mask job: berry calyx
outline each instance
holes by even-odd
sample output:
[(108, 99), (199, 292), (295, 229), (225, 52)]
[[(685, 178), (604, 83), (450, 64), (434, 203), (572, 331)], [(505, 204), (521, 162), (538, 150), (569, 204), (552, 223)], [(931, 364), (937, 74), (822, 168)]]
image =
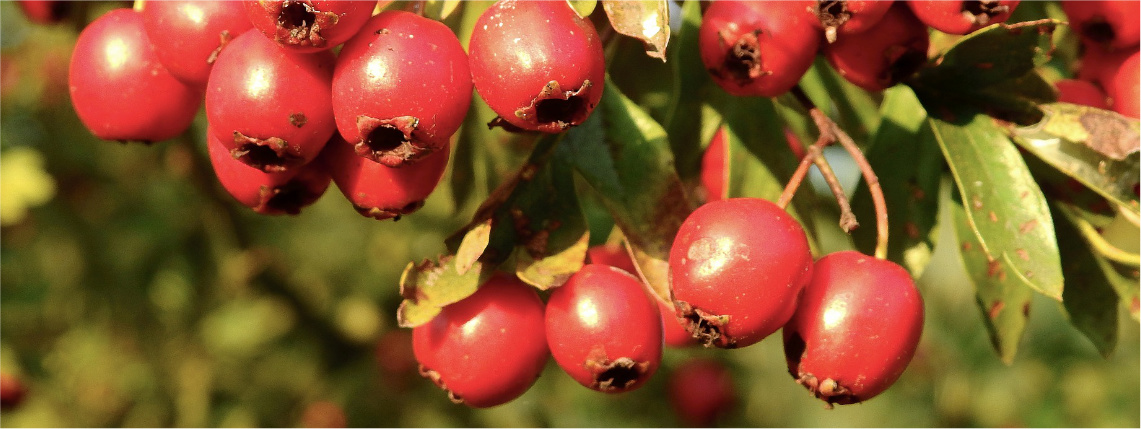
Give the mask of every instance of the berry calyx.
[(837, 39), (839, 34), (856, 34), (864, 32), (873, 27), (884, 15), (894, 2), (887, 1), (860, 0), (809, 0), (806, 9), (810, 14), (816, 18), (812, 23), (825, 31), (826, 40), (830, 43), (834, 43)]
[(915, 17), (905, 5), (899, 4), (890, 8), (872, 28), (858, 37), (847, 38), (825, 46), (823, 50), (824, 56), (835, 70), (848, 81), (868, 91), (881, 91), (890, 87), (910, 76), (926, 62), (929, 43), (927, 27)]
[(992, 24), (1005, 22), (1020, 2), (1019, 0), (976, 0), (954, 1), (919, 0), (908, 0), (907, 3), (915, 15), (925, 24), (939, 31), (949, 34), (964, 35)]
[(774, 97), (789, 91), (811, 66), (819, 44), (820, 32), (813, 24), (816, 18), (803, 12), (801, 3), (774, 1), (742, 1), (727, 0), (713, 2), (705, 12), (699, 32), (699, 41), (702, 61), (716, 83), (728, 93), (737, 96), (757, 96)]
[(233, 158), (221, 141), (213, 133), (207, 132), (207, 147), (212, 166), (219, 181), (225, 190), (239, 202), (260, 214), (271, 215), (287, 214), (296, 215), (302, 209), (317, 201), (329, 186), (331, 179), (323, 164), (314, 162), (289, 171), (274, 173), (267, 173), (247, 165)]
[(1134, 1), (1114, 1), (1096, 0), (1078, 1), (1068, 0), (1061, 2), (1062, 9), (1066, 14), (1071, 27), (1079, 34), (1085, 43), (1104, 50), (1127, 50), (1131, 48), (1135, 49), (1141, 39), (1141, 28), (1138, 17), (1141, 13), (1141, 3)]
[[(669, 304), (656, 296), (651, 296), (652, 300), (657, 303), (662, 322), (665, 346), (680, 348), (691, 346), (697, 343), (685, 328), (683, 322), (677, 318)], [(604, 244), (589, 248), (587, 252), (587, 263), (608, 265), (625, 271), (636, 277), (638, 276), (634, 263), (629, 254), (622, 245)]]
[(335, 136), (321, 156), (330, 172), (336, 185), (361, 215), (379, 220), (392, 219), (398, 220), (401, 216), (410, 214), (418, 210), (424, 205), (424, 201), (436, 187), (444, 174), (450, 155), (449, 146), (445, 146), (417, 162), (397, 168), (389, 167), (358, 156), (351, 145)]
[(811, 283), (805, 289), (798, 309), (783, 331), (786, 360), (791, 375), (818, 398), (830, 404), (850, 404), (868, 400), (884, 391), (897, 380), (913, 357), (922, 333), (924, 315), (923, 302), (909, 274), (897, 264), (851, 251), (842, 251), (827, 255), (816, 262)]
[(331, 49), (353, 37), (370, 16), (377, 3), (373, 1), (318, 0), (245, 0), (245, 7), (249, 21), (266, 37), (284, 47), (300, 52), (315, 52)]

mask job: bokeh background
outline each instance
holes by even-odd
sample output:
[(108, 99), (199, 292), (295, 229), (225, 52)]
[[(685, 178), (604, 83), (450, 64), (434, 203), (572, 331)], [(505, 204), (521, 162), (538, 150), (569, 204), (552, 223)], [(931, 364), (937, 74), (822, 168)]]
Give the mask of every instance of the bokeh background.
[[(99, 141), (85, 130), (70, 107), (67, 91), (68, 59), (79, 29), (75, 25), (37, 26), (28, 23), (11, 1), (0, 2), (0, 346), (0, 372), (26, 389), (23, 402), (0, 411), (0, 426), (46, 426), (682, 426), (667, 397), (674, 368), (696, 356), (722, 361), (732, 372), (738, 399), (718, 424), (740, 426), (1139, 426), (1139, 324), (1123, 315), (1118, 350), (1106, 360), (1065, 319), (1056, 302), (1035, 300), (1019, 356), (1008, 366), (995, 355), (955, 250), (941, 245), (918, 285), (926, 299), (927, 323), (918, 355), (893, 389), (866, 403), (828, 410), (790, 379), (777, 338), (743, 350), (667, 349), (661, 371), (641, 390), (618, 395), (602, 394), (580, 387), (551, 362), (536, 385), (517, 401), (493, 409), (475, 410), (450, 403), (439, 389), (417, 375), (408, 331), (395, 326), (399, 276), (406, 264), (444, 252), (443, 239), (469, 219), (475, 206), (455, 207), (445, 181), (421, 211), (398, 222), (379, 222), (358, 215), (335, 188), (297, 217), (261, 217), (232, 201), (215, 181), (203, 148), (204, 116), (181, 138), (148, 146)], [(824, 240), (823, 250), (837, 250), (844, 240)]]

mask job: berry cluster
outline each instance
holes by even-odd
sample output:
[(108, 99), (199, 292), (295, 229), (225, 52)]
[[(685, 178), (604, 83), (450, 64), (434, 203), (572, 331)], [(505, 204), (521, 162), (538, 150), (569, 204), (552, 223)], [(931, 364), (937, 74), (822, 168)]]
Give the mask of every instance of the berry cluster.
[(1070, 1), (1060, 2), (1069, 19), (1071, 27), (1081, 36), (1082, 52), (1076, 79), (1064, 79), (1056, 82), (1060, 101), (1113, 110), (1123, 115), (1135, 118), (1141, 117), (1138, 105), (1141, 93), (1138, 77), (1141, 72), (1141, 55), (1138, 48), (1141, 35), (1137, 17), (1141, 14), (1141, 3), (1117, 1)]

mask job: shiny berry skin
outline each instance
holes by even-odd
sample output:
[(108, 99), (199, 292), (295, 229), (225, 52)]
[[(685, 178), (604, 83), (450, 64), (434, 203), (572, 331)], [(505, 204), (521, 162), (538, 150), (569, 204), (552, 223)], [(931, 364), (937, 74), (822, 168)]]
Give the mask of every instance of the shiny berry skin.
[(1058, 101), (1099, 108), (1102, 109), (1109, 109), (1107, 102), (1107, 96), (1102, 90), (1092, 83), (1083, 80), (1071, 79), (1061, 79), (1054, 83), (1059, 92)]
[(922, 0), (908, 0), (907, 3), (915, 15), (925, 24), (939, 31), (949, 34), (964, 35), (995, 23), (1005, 22), (1020, 2), (1016, 0), (976, 0), (954, 1)]
[(43, 25), (48, 25), (61, 22), (66, 16), (71, 6), (71, 1), (51, 0), (19, 0), (15, 2), (20, 8), (29, 21)]
[(547, 306), (545, 322), (547, 340), (553, 357), (560, 367), (577, 382), (591, 389), (607, 393), (616, 393), (637, 389), (652, 376), (660, 365), (663, 345), (662, 322), (656, 305), (639, 280), (625, 271), (608, 265), (587, 264), (551, 293)]
[(714, 135), (703, 154), (700, 178), (706, 201), (712, 201), (726, 198), (728, 178), (726, 176), (727, 171), (725, 167), (728, 148), (726, 146), (728, 129), (721, 127)]
[(145, 32), (141, 14), (131, 9), (113, 9), (89, 24), (80, 34), (71, 57), (68, 76), (70, 97), (76, 112), (84, 125), (96, 136), (104, 140), (141, 141), (162, 141), (176, 136), (188, 129), (201, 103), (201, 93), (179, 81), (160, 63)]
[(373, 1), (319, 0), (243, 0), (248, 18), (254, 27), (266, 37), (285, 47), (298, 52), (313, 52), (329, 50), (353, 37), (361, 27), (371, 16), (377, 2)]
[(473, 86), (466, 53), (453, 32), (442, 23), (405, 11), (386, 11), (370, 19), (356, 36), (349, 40), (339, 54), (334, 74), (332, 103), (339, 133), (348, 141), (354, 144), (357, 154), (391, 167), (414, 161), (447, 146), (449, 137), (459, 129), (470, 105)]
[(845, 38), (823, 47), (823, 54), (834, 69), (848, 81), (868, 91), (881, 91), (890, 87), (910, 76), (926, 62), (929, 40), (927, 27), (915, 17), (905, 5), (897, 4), (889, 10), (875, 26), (858, 37)]
[(810, 20), (816, 27), (825, 30), (826, 39), (831, 43), (835, 42), (839, 35), (858, 34), (869, 30), (881, 19), (894, 2), (890, 1), (860, 0), (807, 0), (801, 2), (806, 4), (805, 10), (816, 20)]
[(497, 274), (485, 283), (471, 296), (447, 306), (431, 321), (413, 329), (413, 352), (420, 365), (421, 374), (430, 379), (446, 391), (453, 401), (477, 408), (491, 407), (511, 401), (526, 392), (539, 376), (549, 356), (543, 322), (544, 316), (544, 305), (535, 290), (514, 277)]
[(1138, 105), (1141, 94), (1139, 90), (1139, 82), (1141, 82), (1141, 70), (1139, 66), (1140, 54), (1136, 51), (1124, 61), (1114, 74), (1109, 95), (1112, 101), (1113, 110), (1123, 115), (1135, 118), (1139, 118), (1139, 110)]
[(705, 12), (698, 36), (702, 61), (716, 83), (728, 93), (737, 96), (753, 96), (776, 97), (794, 87), (811, 65), (819, 44), (821, 32), (813, 23), (816, 19), (802, 10), (803, 3), (779, 1), (747, 1), (726, 0), (713, 2)]
[(737, 395), (731, 372), (724, 364), (717, 360), (705, 358), (690, 358), (674, 370), (670, 377), (667, 393), (672, 408), (682, 422), (689, 427), (714, 427), (718, 418), (726, 414), (734, 408)]
[(785, 353), (790, 374), (817, 397), (831, 404), (847, 404), (865, 401), (883, 392), (897, 380), (913, 357), (922, 333), (924, 316), (923, 302), (908, 272), (897, 264), (851, 251), (842, 251), (827, 255), (815, 263), (812, 281), (805, 289), (796, 313), (783, 331)]
[(301, 209), (314, 203), (327, 189), (332, 180), (322, 163), (314, 162), (289, 171), (276, 173), (266, 173), (249, 166), (233, 158), (230, 153), (215, 135), (207, 132), (207, 147), (212, 166), (219, 181), (225, 190), (239, 202), (260, 214), (270, 215), (289, 214), (298, 214)]
[(399, 220), (400, 216), (410, 214), (421, 208), (425, 200), (437, 186), (445, 171), (450, 155), (449, 147), (445, 146), (417, 162), (397, 168), (389, 167), (358, 156), (351, 145), (335, 137), (322, 156), (337, 186), (360, 214), (379, 220), (394, 219)]
[(771, 202), (755, 198), (733, 198), (709, 202), (697, 208), (682, 224), (671, 248), (669, 263), (672, 296), (678, 316), (686, 320), (688, 330), (704, 344), (725, 348), (745, 347), (760, 341), (777, 330), (787, 322), (796, 308), (797, 298), (812, 276), (812, 260), (805, 232), (792, 216)]
[[(656, 297), (652, 297), (657, 304), (662, 321), (665, 346), (680, 348), (691, 346), (697, 343), (685, 328), (682, 322), (675, 316), (674, 311), (666, 302)], [(635, 266), (629, 254), (622, 245), (603, 244), (589, 248), (587, 252), (587, 263), (608, 265), (625, 271), (636, 277), (638, 276)]]
[(592, 23), (582, 18), (565, 2), (500, 0), (486, 10), (477, 20), (469, 45), (469, 61), (475, 88), (484, 101), (498, 114), (501, 120), (523, 130), (557, 133), (586, 120), (601, 99), (605, 75), (605, 61), (601, 41)]
[(1071, 26), (1082, 38), (1085, 43), (1107, 50), (1126, 50), (1131, 48), (1135, 49), (1141, 39), (1141, 28), (1139, 28), (1139, 15), (1141, 15), (1141, 2), (1135, 1), (1117, 1), (1095, 0), (1078, 1), (1069, 0), (1061, 2), (1062, 9), (1066, 14)]
[(145, 4), (142, 13), (145, 27), (160, 61), (175, 77), (197, 88), (205, 88), (214, 61), (224, 46), (234, 38), (253, 27), (240, 3), (233, 1), (153, 1)]
[(206, 115), (215, 134), (238, 160), (267, 172), (281, 172), (307, 164), (315, 158), (336, 130), (331, 104), (331, 84), (335, 57), (329, 52), (306, 54), (284, 50), (255, 31), (247, 31), (230, 42), (218, 57), (208, 82), (206, 94)]

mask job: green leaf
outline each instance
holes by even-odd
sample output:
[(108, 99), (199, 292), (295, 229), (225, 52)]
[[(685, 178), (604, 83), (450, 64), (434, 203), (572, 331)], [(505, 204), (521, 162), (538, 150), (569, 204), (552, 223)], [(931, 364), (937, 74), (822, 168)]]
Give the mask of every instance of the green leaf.
[[(1058, 202), (1054, 205), (1072, 226), (1089, 248), (1088, 256), (1093, 257), (1104, 277), (1115, 292), (1134, 320), (1141, 320), (1141, 287), (1137, 263), (1138, 256), (1135, 252), (1128, 255), (1132, 260), (1130, 264), (1119, 264), (1111, 254), (1129, 253), (1117, 248), (1109, 239), (1116, 239), (1120, 237), (1109, 237), (1108, 234), (1123, 234), (1136, 240), (1137, 228), (1132, 222), (1119, 216), (1113, 219), (1106, 219), (1097, 214), (1089, 212), (1075, 205)], [(1119, 243), (1123, 241), (1128, 242), (1129, 238), (1122, 240), (1113, 240)]]
[[(878, 114), (878, 101), (868, 92), (842, 78), (824, 58), (820, 55), (799, 83), (816, 106), (829, 116), (836, 119), (838, 125), (858, 143), (865, 142), (872, 131), (877, 128), (880, 118)], [(796, 98), (784, 97), (783, 100), (799, 104)]]
[(637, 105), (621, 94), (615, 85), (608, 81), (600, 104), (588, 120), (567, 132), (565, 141), (558, 147), (556, 156), (570, 162), (600, 198), (633, 248), (636, 264), (651, 288), (662, 297), (668, 298), (668, 258), (670, 247), (680, 225), (692, 210), (688, 203), (680, 180), (676, 174), (664, 129)]
[(409, 263), (401, 276), (400, 283), (401, 295), (404, 299), (397, 310), (397, 318), (400, 326), (410, 328), (426, 323), (438, 314), (443, 307), (466, 298), (476, 291), (478, 287), (490, 277), (494, 270), (477, 261), (463, 270), (457, 265), (457, 258), (453, 256), (445, 256), (436, 261), (426, 260), (419, 264)]
[(981, 313), (993, 346), (1001, 359), (1008, 364), (1012, 363), (1026, 326), (1034, 291), (1018, 280), (1015, 274), (1019, 268), (1006, 259), (994, 259), (987, 255), (973, 230), (966, 211), (960, 202), (952, 202), (951, 208), (962, 261), (968, 275), (968, 279), (972, 282), (976, 292), (976, 302)]
[(1015, 146), (990, 117), (960, 111), (955, 123), (929, 118), (928, 122), (951, 170), (963, 202), (968, 209), (967, 215), (971, 228), (979, 238), (981, 246), (989, 257), (1011, 267), (1009, 274), (1021, 280), (1036, 291), (1057, 300), (1061, 300), (1063, 280), (1052, 219), (1044, 197)]
[[(1062, 267), (1068, 280), (1063, 295), (1063, 307), (1072, 324), (1089, 339), (1104, 357), (1108, 357), (1116, 347), (1118, 334), (1118, 307), (1120, 300), (1110, 281), (1097, 262), (1092, 248), (1085, 246), (1070, 245), (1061, 247)], [(1064, 203), (1054, 204), (1056, 217), (1062, 219), (1056, 224), (1058, 238), (1061, 243), (1077, 243), (1085, 241), (1075, 224), (1080, 221), (1075, 208), (1068, 208)]]
[[(935, 225), (938, 211), (938, 194), (942, 171), (942, 156), (926, 122), (926, 113), (913, 92), (905, 86), (896, 86), (885, 91), (884, 101), (880, 108), (881, 122), (864, 154), (878, 177), (889, 215), (888, 259), (899, 263), (908, 269), (914, 278), (918, 278), (927, 264), (934, 246), (928, 234)], [(872, 254), (876, 244), (875, 210), (867, 184), (862, 179), (852, 199), (852, 208), (858, 219), (863, 220), (862, 227), (851, 231), (856, 246), (866, 254)]]
[(670, 35), (669, 18), (669, 9), (667, 0), (602, 0), (602, 4), (614, 30), (621, 34), (641, 40), (645, 43), (647, 55), (666, 61), (665, 54)]
[(443, 21), (449, 18), (455, 10), (462, 2), (459, 0), (427, 0), (424, 5), (424, 16), (439, 21)]
[(1130, 209), (1136, 214), (1141, 210), (1135, 190), (1141, 178), (1137, 152), (1141, 139), (1138, 121), (1128, 119), (1115, 113), (1093, 108), (1065, 103), (1054, 103), (1040, 106), (1046, 114), (1044, 121), (1033, 126), (1025, 127), (1011, 127), (1009, 131), (1014, 141), (1026, 150), (1067, 176), (1071, 177), (1108, 200)]
[(585, 18), (589, 16), (595, 9), (597, 4), (597, 0), (567, 0), (568, 3), (580, 17)]
[(700, 2), (692, 1), (683, 3), (681, 27), (670, 50), (670, 65), (673, 73), (674, 83), (671, 87), (669, 108), (664, 124), (668, 131), (670, 146), (676, 158), (676, 168), (679, 175), (685, 181), (696, 178), (700, 171), (703, 139), (701, 139), (702, 119), (702, 102), (711, 86), (711, 81), (700, 57), (698, 34), (702, 20)]

